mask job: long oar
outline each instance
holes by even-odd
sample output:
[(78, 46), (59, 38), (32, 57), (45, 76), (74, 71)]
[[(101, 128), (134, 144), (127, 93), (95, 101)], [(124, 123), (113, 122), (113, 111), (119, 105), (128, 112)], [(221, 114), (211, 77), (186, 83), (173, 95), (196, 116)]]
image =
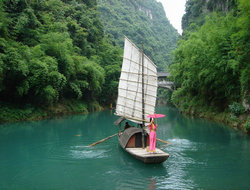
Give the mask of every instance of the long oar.
[(90, 147), (95, 146), (95, 145), (103, 142), (117, 135), (119, 133), (115, 133), (117, 134), (114, 134), (110, 136), (96, 142), (88, 146)]
[(167, 144), (171, 144), (169, 142), (162, 140), (158, 138), (156, 139), (159, 141)]

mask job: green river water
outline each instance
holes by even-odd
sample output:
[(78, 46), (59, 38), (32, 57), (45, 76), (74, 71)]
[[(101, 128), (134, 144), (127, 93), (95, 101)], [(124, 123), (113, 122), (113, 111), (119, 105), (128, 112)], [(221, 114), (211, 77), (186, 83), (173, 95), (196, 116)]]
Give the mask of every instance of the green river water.
[(157, 120), (159, 125), (157, 133), (158, 138), (169, 141), (169, 146), (160, 142), (156, 145), (170, 154), (169, 159), (162, 164), (154, 165), (146, 165), (136, 160), (121, 149), (116, 137), (90, 148), (87, 145), (118, 132), (117, 127), (113, 123), (118, 117), (113, 115), (112, 111), (106, 111), (84, 115), (78, 115), (34, 122), (24, 122), (0, 125), (0, 190), (50, 190), (115, 189), (119, 190), (140, 189), (190, 189), (227, 190), (232, 189), (239, 190), (250, 189), (250, 137), (219, 124), (200, 119), (187, 117), (180, 114), (175, 108), (158, 107), (156, 112), (168, 115)]

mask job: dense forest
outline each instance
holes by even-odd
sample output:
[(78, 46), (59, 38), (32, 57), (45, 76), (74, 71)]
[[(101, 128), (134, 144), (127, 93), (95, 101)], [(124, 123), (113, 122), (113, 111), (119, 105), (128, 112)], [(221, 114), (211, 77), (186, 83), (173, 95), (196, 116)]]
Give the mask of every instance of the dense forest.
[(151, 58), (158, 67), (158, 70), (166, 70), (171, 63), (171, 55), (172, 51), (176, 48), (178, 36), (179, 36), (176, 29), (175, 30), (166, 17), (162, 4), (154, 0), (126, 0), (122, 1), (114, 0), (97, 0), (98, 4), (98, 8), (100, 12), (100, 18), (103, 24), (105, 33), (112, 39), (113, 44), (117, 44), (121, 47), (123, 47), (124, 35), (131, 39), (139, 48), (143, 42), (144, 46), (144, 50), (147, 56)]
[(39, 1), (29, 0), (1, 0), (0, 5), (0, 121), (13, 121), (29, 119), (37, 119), (70, 112), (75, 113), (97, 110), (114, 103), (116, 99), (118, 82), (122, 60), (123, 35), (126, 35), (133, 40), (140, 46), (143, 41), (146, 54), (157, 63), (161, 71), (171, 63), (170, 55), (172, 50), (176, 48), (178, 33), (170, 24), (166, 17), (162, 5), (154, 0), (122, 1), (103, 1), (89, 0), (43, 0)]
[(249, 115), (250, 107), (250, 24), (250, 0), (186, 0), (186, 12), (182, 19), (183, 35), (179, 36), (177, 32), (170, 24), (165, 15), (162, 5), (155, 0), (128, 0), (124, 1), (108, 0), (3, 0), (0, 3), (0, 122), (30, 119), (38, 119), (64, 113), (76, 113), (96, 110), (115, 102), (117, 94), (117, 88), (122, 59), (123, 34), (131, 39), (140, 47), (143, 41), (146, 54), (157, 64), (159, 70), (169, 69), (171, 73), (171, 79), (175, 82), (176, 88), (172, 95), (168, 91), (160, 92), (161, 96), (167, 96), (180, 110), (191, 114), (223, 121), (250, 132), (250, 119)]
[(176, 106), (189, 113), (207, 117), (224, 119), (225, 121), (250, 132), (250, 119), (249, 115), (250, 107), (250, 30), (250, 0), (229, 1), (213, 0), (208, 1), (202, 0), (188, 0), (186, 4), (186, 13), (183, 17), (182, 24), (185, 30), (183, 35), (178, 42), (178, 47), (174, 53), (174, 64), (170, 66), (172, 78), (177, 87), (172, 96), (172, 100)]
[(192, 23), (194, 23), (199, 26), (201, 26), (205, 21), (205, 17), (209, 14), (213, 12), (221, 12), (227, 13), (232, 9), (236, 8), (237, 6), (237, 0), (192, 0), (188, 0), (186, 3), (186, 8), (185, 13), (182, 18), (182, 29), (185, 30), (192, 27)]
[[(41, 0), (37, 1), (31, 0), (2, 0), (0, 3), (0, 121), (26, 119), (37, 113), (37, 117), (45, 117), (54, 113), (66, 111), (75, 112), (84, 112), (99, 108), (99, 102), (103, 105), (112, 103), (117, 93), (117, 86), (120, 73), (122, 50), (118, 47), (113, 46), (104, 35), (103, 26), (100, 21), (97, 9), (97, 2), (93, 0)], [(42, 111), (46, 108), (46, 114)]]

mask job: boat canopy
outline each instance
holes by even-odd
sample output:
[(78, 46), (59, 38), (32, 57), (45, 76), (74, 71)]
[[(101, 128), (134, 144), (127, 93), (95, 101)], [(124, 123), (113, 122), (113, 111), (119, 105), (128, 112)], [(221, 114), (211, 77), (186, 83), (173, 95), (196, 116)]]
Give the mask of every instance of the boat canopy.
[[(149, 118), (146, 117), (147, 115), (154, 114), (155, 110), (155, 106), (157, 93), (157, 68), (155, 64), (145, 55), (142, 56), (142, 51), (126, 37), (125, 38), (124, 51), (122, 68), (119, 82), (118, 93), (118, 97), (116, 106), (116, 110), (115, 114), (125, 118), (136, 123), (142, 123), (143, 119), (142, 113), (143, 115), (142, 106), (143, 103), (142, 98), (142, 86), (143, 88), (142, 81), (144, 81), (144, 122), (149, 122)], [(142, 58), (144, 58), (143, 64), (142, 63)], [(144, 76), (144, 80), (142, 80), (142, 76)], [(144, 65), (144, 70), (141, 66)]]
[(118, 125), (126, 119), (124, 117), (120, 117), (113, 123), (116, 125)]
[(120, 143), (123, 149), (124, 148), (125, 148), (128, 142), (133, 135), (137, 133), (142, 133), (142, 129), (140, 129), (135, 127), (131, 127), (131, 128), (126, 129), (123, 133), (121, 137), (119, 139)]

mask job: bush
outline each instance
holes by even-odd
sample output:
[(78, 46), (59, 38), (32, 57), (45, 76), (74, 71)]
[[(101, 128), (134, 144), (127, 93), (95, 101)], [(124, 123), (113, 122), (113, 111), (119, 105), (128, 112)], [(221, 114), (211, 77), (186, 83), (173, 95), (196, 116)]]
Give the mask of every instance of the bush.
[(236, 116), (241, 114), (245, 112), (243, 111), (245, 111), (243, 106), (239, 103), (235, 102), (232, 103), (234, 104), (229, 105), (229, 108), (232, 114), (235, 114)]
[(243, 126), (249, 134), (250, 132), (250, 117), (248, 115), (247, 120)]
[(89, 103), (88, 106), (88, 110), (91, 112), (97, 111), (101, 111), (103, 109), (97, 101), (93, 101)]

